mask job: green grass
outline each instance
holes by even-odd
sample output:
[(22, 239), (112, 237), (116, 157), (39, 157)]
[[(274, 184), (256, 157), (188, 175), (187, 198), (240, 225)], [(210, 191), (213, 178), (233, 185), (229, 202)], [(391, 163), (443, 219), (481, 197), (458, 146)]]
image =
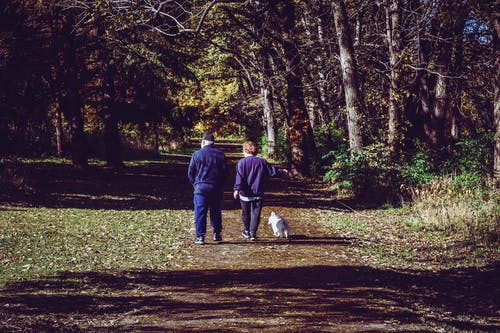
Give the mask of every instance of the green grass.
[(345, 219), (346, 218), (339, 219), (341, 218), (333, 218), (331, 221), (331, 226), (335, 228), (335, 230), (342, 232), (345, 234), (352, 234), (356, 235), (360, 234), (364, 234), (368, 232), (368, 225), (361, 223), (358, 221), (354, 219), (349, 218)]
[(138, 269), (167, 269), (178, 243), (192, 222), (192, 211), (184, 210), (103, 210), (81, 209), (59, 209), (7, 206), (0, 206), (0, 288), (9, 282), (34, 279), (67, 271), (75, 272)]

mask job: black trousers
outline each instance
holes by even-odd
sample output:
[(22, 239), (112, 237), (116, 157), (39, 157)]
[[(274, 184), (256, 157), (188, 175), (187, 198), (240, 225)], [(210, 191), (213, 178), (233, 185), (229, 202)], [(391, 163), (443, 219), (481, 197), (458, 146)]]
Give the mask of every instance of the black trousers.
[(242, 211), (242, 221), (244, 226), (244, 230), (249, 231), (251, 235), (255, 236), (257, 232), (259, 226), (261, 213), (263, 205), (263, 199), (257, 199), (259, 200), (247, 201), (240, 200)]

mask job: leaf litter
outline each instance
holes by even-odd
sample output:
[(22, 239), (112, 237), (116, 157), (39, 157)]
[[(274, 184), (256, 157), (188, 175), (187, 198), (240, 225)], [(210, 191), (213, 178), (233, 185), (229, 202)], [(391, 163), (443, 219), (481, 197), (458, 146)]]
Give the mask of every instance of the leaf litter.
[[(181, 161), (131, 165), (126, 177), (155, 175), (148, 185), (157, 198), (148, 202), (143, 184), (132, 185), (130, 200), (113, 185), (113, 178), (121, 175), (103, 175), (115, 193), (101, 196), (101, 204), (84, 196), (60, 199), (64, 208), (38, 204), (21, 208), (5, 203), (0, 210), (0, 261), (9, 265), (0, 272), (5, 285), (0, 294), (0, 328), (6, 331), (112, 332), (119, 331), (163, 331), (190, 332), (195, 330), (237, 332), (357, 332), (361, 331), (394, 332), (499, 331), (498, 280), (497, 254), (490, 254), (471, 260), (468, 252), (452, 239), (416, 234), (404, 224), (405, 212), (368, 209), (340, 201), (319, 182), (272, 179), (263, 212), (258, 242), (251, 242), (241, 237), (240, 211), (228, 185), (223, 208), (224, 240), (220, 245), (208, 240), (205, 246), (194, 246), (191, 188), (182, 177), (162, 177), (163, 173), (184, 175), (189, 155), (178, 157)], [(272, 210), (289, 219), (292, 229), (292, 242), (274, 238), (266, 220)]]

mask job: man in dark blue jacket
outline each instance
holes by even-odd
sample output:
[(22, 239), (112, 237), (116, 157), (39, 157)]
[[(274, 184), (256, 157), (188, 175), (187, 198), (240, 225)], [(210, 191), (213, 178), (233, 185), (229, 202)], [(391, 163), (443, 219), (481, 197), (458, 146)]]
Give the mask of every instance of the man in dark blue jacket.
[(246, 141), (243, 145), (244, 158), (237, 163), (236, 170), (236, 177), (234, 187), (234, 198), (240, 200), (242, 211), (242, 220), (244, 228), (242, 234), (245, 238), (249, 238), (253, 241), (257, 241), (257, 231), (259, 226), (262, 207), (266, 184), (269, 177), (278, 177), (284, 174), (289, 175), (288, 170), (284, 169), (279, 169), (271, 165), (264, 159), (256, 156), (259, 147), (252, 141)]
[(207, 216), (209, 208), (210, 210), (210, 221), (214, 234), (214, 241), (220, 242), (222, 239), (221, 233), (222, 229), (222, 219), (221, 206), (223, 195), (224, 185), (227, 175), (227, 167), (224, 153), (214, 147), (215, 141), (214, 135), (210, 133), (205, 133), (202, 138), (201, 149), (193, 153), (190, 162), (188, 170), (188, 177), (190, 182), (194, 188), (194, 205), (196, 229), (196, 244), (202, 245), (204, 244), (207, 225)]

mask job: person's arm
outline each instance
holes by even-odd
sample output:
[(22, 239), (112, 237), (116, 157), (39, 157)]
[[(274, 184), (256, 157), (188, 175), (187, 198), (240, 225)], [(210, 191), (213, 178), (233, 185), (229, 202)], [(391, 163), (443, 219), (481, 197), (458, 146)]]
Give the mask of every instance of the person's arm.
[(196, 173), (196, 168), (195, 155), (193, 154), (190, 161), (188, 169), (188, 178), (191, 184), (194, 185)]
[(233, 195), (234, 199), (238, 199), (239, 195), (239, 191), (241, 187), (242, 178), (242, 174), (241, 172), (242, 170), (240, 161), (239, 161), (236, 166), (236, 170), (235, 183), (233, 188), (234, 190)]
[(266, 161), (266, 166), (268, 175), (271, 177), (281, 177), (284, 173), (284, 175), (288, 175), (289, 173), (287, 169), (284, 169), (278, 168), (270, 164)]

